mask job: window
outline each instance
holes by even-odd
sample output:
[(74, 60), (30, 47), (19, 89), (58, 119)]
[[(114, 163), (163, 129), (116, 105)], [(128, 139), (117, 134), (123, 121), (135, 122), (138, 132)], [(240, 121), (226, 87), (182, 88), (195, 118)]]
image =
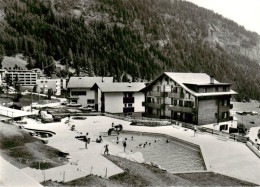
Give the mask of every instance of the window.
[(161, 110), (159, 109), (157, 109), (157, 116), (159, 116), (160, 118), (161, 114)]
[(177, 100), (174, 100), (174, 106), (177, 106)]
[(157, 98), (157, 104), (161, 104), (161, 98)]
[(92, 99), (88, 99), (87, 102), (89, 104), (94, 104), (94, 100)]
[(226, 87), (223, 87), (223, 90), (224, 92), (228, 90), (227, 89)]
[(227, 124), (225, 125), (220, 125), (220, 131), (224, 130), (228, 130), (228, 125)]
[(73, 96), (86, 95), (86, 91), (71, 91), (71, 95)]
[(133, 107), (133, 104), (131, 103), (127, 103), (129, 104), (124, 104), (125, 109), (126, 108), (129, 107)]
[(224, 119), (228, 118), (228, 112), (222, 112), (222, 118)]
[(125, 97), (133, 97), (133, 93), (125, 93)]
[(157, 86), (157, 92), (161, 92), (161, 86)]
[(218, 87), (215, 87), (215, 91), (218, 92), (219, 91)]
[(183, 100), (179, 100), (179, 106), (183, 106)]

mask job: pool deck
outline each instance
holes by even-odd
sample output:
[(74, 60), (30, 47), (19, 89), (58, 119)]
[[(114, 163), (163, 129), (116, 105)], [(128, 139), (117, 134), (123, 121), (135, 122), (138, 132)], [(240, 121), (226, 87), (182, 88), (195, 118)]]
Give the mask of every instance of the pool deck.
[[(130, 122), (120, 120), (103, 116), (94, 116), (89, 118), (88, 116), (86, 120), (75, 120), (71, 119), (70, 125), (66, 124), (64, 119), (59, 123), (41, 124), (33, 120), (29, 119), (29, 123), (24, 127), (52, 131), (56, 133), (53, 137), (47, 138), (49, 141), (48, 145), (53, 147), (70, 153), (71, 158), (69, 163), (66, 165), (50, 169), (45, 171), (45, 181), (47, 179), (60, 181), (68, 181), (92, 174), (98, 175), (104, 177), (108, 177), (122, 172), (124, 171), (102, 156), (102, 152), (104, 151), (104, 145), (109, 143), (105, 141), (101, 144), (93, 142), (89, 144), (88, 149), (85, 149), (84, 142), (75, 139), (75, 136), (88, 132), (91, 140), (95, 140), (100, 134), (100, 132), (106, 132), (111, 126), (112, 122), (123, 125), (124, 130), (152, 133), (158, 133), (168, 135), (174, 137), (196, 144), (200, 146), (207, 169), (207, 170), (250, 182), (260, 185), (260, 159), (244, 144), (230, 140), (224, 141), (219, 139), (215, 136), (208, 134), (202, 134), (200, 133), (194, 137), (194, 132), (177, 126), (150, 127), (130, 126)], [(140, 162), (144, 161), (140, 153), (124, 153), (122, 148), (109, 144), (109, 150), (110, 154), (123, 157)], [(42, 171), (29, 168), (25, 168), (23, 171), (40, 182), (44, 180)], [(71, 125), (75, 125), (76, 132), (69, 130)], [(65, 170), (65, 180), (63, 176)], [(57, 173), (56, 176), (52, 173)]]
[(187, 129), (186, 131), (182, 128), (177, 126), (151, 127), (145, 127), (125, 125), (124, 128), (126, 130), (146, 132), (153, 133), (158, 133), (168, 135), (177, 138), (199, 145), (201, 149), (206, 166), (208, 171), (212, 171), (218, 173), (232, 177), (250, 182), (260, 185), (260, 160), (245, 144), (231, 140), (224, 141), (215, 136), (208, 134), (197, 133), (197, 134), (194, 138), (194, 134), (193, 130)]

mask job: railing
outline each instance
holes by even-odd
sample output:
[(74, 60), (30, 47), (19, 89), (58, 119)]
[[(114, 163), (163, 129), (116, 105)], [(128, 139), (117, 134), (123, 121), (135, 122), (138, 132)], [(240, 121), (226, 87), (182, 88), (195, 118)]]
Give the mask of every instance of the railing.
[(143, 101), (142, 106), (154, 108), (159, 109), (164, 109), (165, 105), (166, 104), (162, 104), (150, 103), (144, 102)]
[(256, 143), (253, 142), (249, 137), (245, 137), (240, 135), (231, 134), (226, 132), (216, 130), (203, 127), (198, 127), (198, 128), (200, 131), (209, 133), (214, 135), (214, 134), (219, 136), (226, 137), (235, 141), (246, 143), (247, 147), (252, 151), (260, 158), (260, 145)]
[(175, 99), (181, 98), (180, 95), (180, 93), (174, 93), (170, 92), (169, 94), (168, 92), (168, 97), (177, 98)]
[(194, 108), (189, 107), (185, 107), (170, 105), (166, 105), (166, 109), (174, 111), (183, 112), (187, 113), (191, 113), (195, 112), (196, 109)]
[(134, 103), (134, 97), (124, 97), (123, 99), (123, 103)]
[(150, 94), (151, 96), (162, 97), (163, 96), (163, 92), (159, 92), (151, 91)]
[(134, 112), (134, 107), (125, 107), (124, 109), (123, 107), (123, 112), (126, 113), (130, 112)]

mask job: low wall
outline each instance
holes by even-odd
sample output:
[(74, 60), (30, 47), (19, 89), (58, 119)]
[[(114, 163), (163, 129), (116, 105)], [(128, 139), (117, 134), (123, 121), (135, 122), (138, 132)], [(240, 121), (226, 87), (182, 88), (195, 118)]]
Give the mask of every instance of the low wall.
[(248, 148), (249, 146), (249, 150), (250, 148), (260, 159), (260, 150), (258, 150), (255, 146), (251, 145), (253, 144), (248, 141), (246, 144)]

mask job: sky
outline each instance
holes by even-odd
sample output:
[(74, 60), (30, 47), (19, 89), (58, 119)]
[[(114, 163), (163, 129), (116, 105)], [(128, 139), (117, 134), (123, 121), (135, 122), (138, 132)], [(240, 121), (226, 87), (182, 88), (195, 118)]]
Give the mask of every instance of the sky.
[(186, 0), (196, 4), (199, 6), (212, 10), (217, 13), (221, 14), (221, 15), (234, 21), (240, 25), (244, 26), (247, 30), (253, 31), (259, 34), (260, 36), (260, 0)]

